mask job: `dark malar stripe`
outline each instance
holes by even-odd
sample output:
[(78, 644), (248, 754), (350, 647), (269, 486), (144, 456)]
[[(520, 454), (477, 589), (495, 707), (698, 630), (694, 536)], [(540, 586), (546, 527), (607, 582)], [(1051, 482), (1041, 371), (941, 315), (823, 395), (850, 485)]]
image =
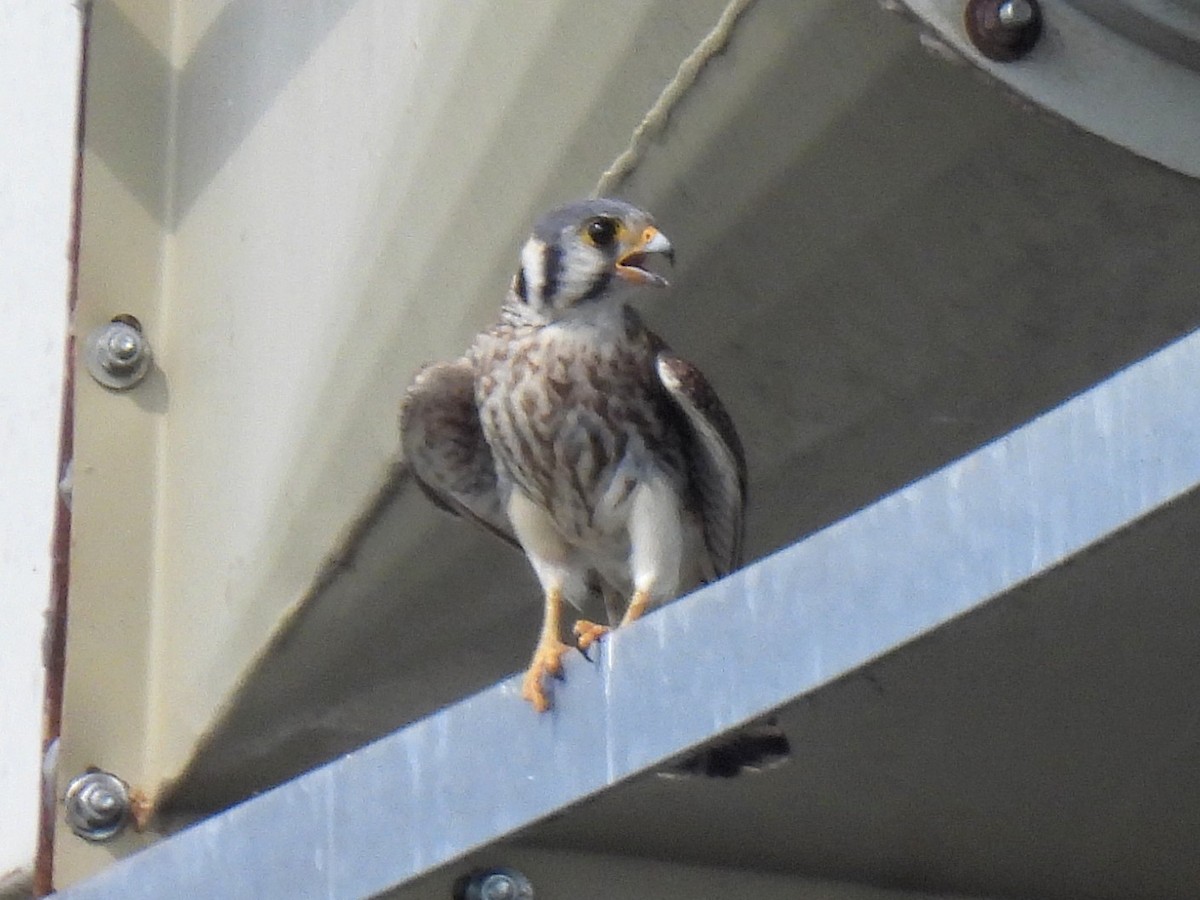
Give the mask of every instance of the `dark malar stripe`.
[(580, 302), (586, 302), (597, 298), (607, 289), (611, 281), (612, 276), (612, 272), (602, 272), (592, 283), (587, 292), (581, 297)]
[(515, 293), (522, 302), (527, 302), (527, 283), (524, 268), (521, 268), (518, 272), (514, 281), (513, 288)]
[(544, 283), (542, 291), (542, 300), (546, 303), (550, 302), (560, 287), (559, 281), (562, 259), (562, 249), (554, 244), (548, 244), (545, 249), (544, 266)]

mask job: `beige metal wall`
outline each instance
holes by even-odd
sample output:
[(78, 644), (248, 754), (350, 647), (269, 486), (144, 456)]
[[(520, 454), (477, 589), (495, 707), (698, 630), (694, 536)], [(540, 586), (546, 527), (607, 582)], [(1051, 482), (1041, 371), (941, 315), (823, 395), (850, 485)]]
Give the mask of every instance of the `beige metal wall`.
[[(386, 479), (396, 451), (395, 402), (417, 363), (456, 351), (487, 317), (529, 220), (548, 203), (588, 192), (685, 56), (715, 20), (722, 4), (708, 0), (667, 16), (638, 1), (609, 4), (341, 0), (318, 4), (99, 0), (92, 21), (78, 334), (124, 312), (141, 320), (157, 361), (147, 381), (122, 394), (80, 379), (63, 779), (93, 764), (120, 775), (151, 802), (189, 760), (270, 639), (318, 582), (347, 533)], [(65, 832), (59, 838), (59, 884), (68, 883), (139, 843), (135, 836), (91, 847)]]

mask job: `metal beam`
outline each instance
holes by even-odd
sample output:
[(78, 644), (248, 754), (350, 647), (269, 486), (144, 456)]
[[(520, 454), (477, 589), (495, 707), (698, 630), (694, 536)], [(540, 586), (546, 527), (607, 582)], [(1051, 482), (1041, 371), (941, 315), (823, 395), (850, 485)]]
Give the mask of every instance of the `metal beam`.
[(803, 695), (1029, 579), (1200, 484), (1200, 332), (1168, 347), (1027, 425), (785, 550), (606, 639), (594, 661), (571, 659), (551, 713), (536, 717), (519, 698), (519, 678), (505, 682), (157, 844), (60, 895), (66, 900), (119, 896), (133, 900), (166, 896), (364, 898), (415, 879)]

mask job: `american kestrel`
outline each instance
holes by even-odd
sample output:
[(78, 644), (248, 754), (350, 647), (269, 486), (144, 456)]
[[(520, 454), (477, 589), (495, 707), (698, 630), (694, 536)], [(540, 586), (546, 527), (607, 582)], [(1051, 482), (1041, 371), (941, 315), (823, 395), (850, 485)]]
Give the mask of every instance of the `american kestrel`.
[(730, 572), (741, 562), (746, 484), (745, 455), (732, 422), (709, 383), (695, 366), (673, 353), (625, 302), (628, 287), (666, 287), (666, 280), (646, 267), (652, 255), (672, 259), (672, 245), (647, 213), (621, 200), (592, 199), (565, 206), (540, 218), (525, 246), (496, 324), (478, 336), (463, 359), (423, 367), (408, 390), (401, 411), (402, 450), (413, 477), (435, 503), (480, 524), (524, 550), (544, 591), (544, 620), (521, 693), (540, 712), (550, 707), (546, 678), (560, 674), (564, 652), (562, 612), (564, 600), (579, 608), (593, 591), (603, 594), (610, 621), (604, 626), (580, 619), (573, 628), (577, 647), (584, 650), (613, 626), (626, 624), (684, 591)]

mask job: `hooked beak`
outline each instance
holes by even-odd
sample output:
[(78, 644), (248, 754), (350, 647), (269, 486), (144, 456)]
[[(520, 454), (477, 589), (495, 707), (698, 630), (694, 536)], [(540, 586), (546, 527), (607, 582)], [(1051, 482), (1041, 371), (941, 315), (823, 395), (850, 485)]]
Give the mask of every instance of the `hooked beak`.
[(661, 276), (643, 268), (649, 254), (662, 254), (673, 267), (674, 261), (674, 252), (670, 242), (663, 233), (653, 226), (647, 226), (643, 231), (637, 244), (617, 260), (616, 273), (618, 277), (635, 284), (665, 287), (670, 283)]

